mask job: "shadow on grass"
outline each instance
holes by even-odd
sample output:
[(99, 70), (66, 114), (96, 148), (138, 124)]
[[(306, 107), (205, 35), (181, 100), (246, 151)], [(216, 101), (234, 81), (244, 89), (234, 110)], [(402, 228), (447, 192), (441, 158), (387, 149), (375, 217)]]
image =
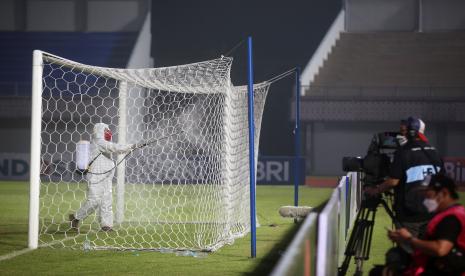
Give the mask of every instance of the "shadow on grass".
[[(277, 264), (279, 260), (283, 255), (297, 233), (303, 221), (294, 224), (288, 232), (284, 236), (281, 241), (274, 246), (269, 252), (269, 253), (264, 256), (262, 260), (252, 272), (245, 273), (244, 275), (256, 276), (257, 275), (269, 275)], [(312, 212), (320, 213), (326, 204), (327, 200), (313, 209)]]

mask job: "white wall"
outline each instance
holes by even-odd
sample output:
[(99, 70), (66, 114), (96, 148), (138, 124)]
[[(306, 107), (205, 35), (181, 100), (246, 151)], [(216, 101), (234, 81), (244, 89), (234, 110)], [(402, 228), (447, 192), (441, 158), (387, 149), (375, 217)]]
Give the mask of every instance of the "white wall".
[(458, 30), (465, 30), (465, 1), (461, 0), (345, 0), (346, 18), (346, 30), (352, 32), (389, 31), (419, 31), (428, 32)]
[(328, 175), (333, 176), (344, 175), (342, 168), (342, 158), (346, 156), (358, 156), (365, 157), (368, 147), (374, 134), (382, 131), (389, 130), (396, 131), (400, 125), (393, 123), (368, 123), (346, 122), (314, 122), (311, 130), (307, 128), (306, 157), (310, 159), (306, 163), (308, 164), (307, 173), (314, 175)]
[[(345, 17), (345, 12), (341, 11), (338, 15), (334, 21), (326, 34), (315, 52), (305, 67), (301, 75), (301, 81), (304, 85), (308, 85), (313, 81), (315, 77), (318, 73), (320, 68), (324, 62), (327, 58), (340, 36), (340, 33), (344, 31)], [(306, 91), (303, 88), (300, 94), (305, 95)]]
[[(311, 123), (306, 123), (306, 134), (305, 149), (307, 161), (307, 174), (316, 175), (320, 175), (339, 176), (344, 174), (342, 170), (342, 158), (345, 156), (365, 156), (369, 145), (374, 134), (385, 131), (398, 131), (399, 126), (399, 122), (315, 122)], [(465, 157), (465, 124), (451, 123), (442, 123), (438, 122), (434, 123), (426, 122), (426, 133), (431, 145), (436, 147), (441, 155), (445, 157)]]
[(29, 1), (27, 4), (27, 10), (26, 29), (29, 31), (47, 31), (51, 30), (56, 31), (74, 31), (76, 28), (76, 20), (75, 15), (76, 5), (75, 1), (66, 1), (43, 0), (39, 1)]
[(0, 1), (0, 30), (14, 30), (15, 26), (15, 7), (14, 0), (2, 0), (4, 1)]
[(132, 22), (138, 20), (140, 5), (139, 1), (89, 1), (87, 12), (88, 16), (88, 31), (108, 31), (131, 30), (130, 26)]
[(377, 31), (412, 31), (417, 29), (417, 0), (346, 0), (346, 24), (347, 31), (354, 32)]
[(462, 30), (465, 30), (465, 1), (461, 0), (421, 0), (421, 30), (425, 32), (432, 31)]
[(148, 12), (143, 25), (140, 31), (137, 39), (127, 64), (127, 68), (150, 68), (154, 66), (154, 62), (151, 56), (151, 44), (152, 40), (151, 31), (151, 12)]

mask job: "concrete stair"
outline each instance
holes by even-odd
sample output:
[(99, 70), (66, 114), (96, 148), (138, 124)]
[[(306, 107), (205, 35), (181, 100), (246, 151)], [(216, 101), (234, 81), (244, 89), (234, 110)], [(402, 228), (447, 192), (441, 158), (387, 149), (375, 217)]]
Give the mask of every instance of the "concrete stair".
[(310, 87), (355, 87), (465, 87), (465, 32), (457, 33), (412, 33), (343, 33), (312, 83)]

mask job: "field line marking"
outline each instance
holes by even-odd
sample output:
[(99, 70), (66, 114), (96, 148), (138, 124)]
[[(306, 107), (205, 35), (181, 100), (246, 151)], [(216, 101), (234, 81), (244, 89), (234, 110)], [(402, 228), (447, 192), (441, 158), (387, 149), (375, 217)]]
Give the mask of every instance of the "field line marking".
[[(33, 251), (34, 250), (29, 248), (25, 248), (23, 249), (14, 251), (10, 253), (0, 256), (0, 262), (2, 261), (11, 259), (20, 255), (22, 255), (31, 251)], [(52, 246), (58, 243), (64, 242), (67, 240), (71, 239), (73, 237), (68, 237), (62, 240), (56, 241), (55, 241), (45, 244), (39, 247), (43, 247)]]
[(11, 253), (10, 253), (0, 256), (0, 262), (2, 261), (11, 259), (15, 257), (29, 252), (30, 251), (32, 251), (32, 249), (26, 248), (21, 250), (15, 251), (14, 251)]

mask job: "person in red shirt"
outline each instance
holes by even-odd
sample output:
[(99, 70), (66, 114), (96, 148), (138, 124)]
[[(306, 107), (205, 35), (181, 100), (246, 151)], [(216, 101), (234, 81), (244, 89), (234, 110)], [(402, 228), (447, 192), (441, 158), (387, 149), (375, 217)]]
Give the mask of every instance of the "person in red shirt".
[(425, 207), (434, 215), (427, 225), (427, 229), (424, 237), (420, 238), (414, 237), (406, 228), (402, 228), (388, 232), (388, 237), (393, 241), (399, 243), (409, 243), (414, 250), (412, 264), (404, 271), (404, 275), (465, 275), (465, 208), (461, 205), (457, 203), (458, 195), (454, 181), (443, 174), (437, 174), (430, 177), (425, 182), (429, 181), (424, 202)]

